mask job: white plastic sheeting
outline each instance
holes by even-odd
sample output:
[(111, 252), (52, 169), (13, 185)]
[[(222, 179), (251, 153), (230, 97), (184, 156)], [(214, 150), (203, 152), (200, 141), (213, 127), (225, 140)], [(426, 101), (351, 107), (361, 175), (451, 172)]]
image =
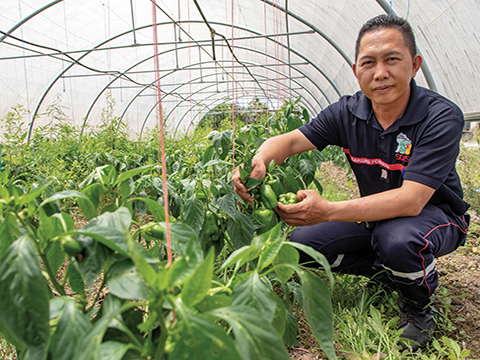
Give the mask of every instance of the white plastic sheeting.
[[(408, 19), (414, 30), (419, 50), (424, 58), (425, 66), (417, 76), (417, 83), (434, 89), (457, 103), (465, 113), (480, 112), (477, 87), (480, 82), (480, 2), (476, 0), (299, 0), (197, 0), (201, 13), (193, 0), (156, 0), (156, 9), (162, 107), (169, 129), (186, 129), (198, 122), (203, 114), (224, 101), (235, 100), (243, 104), (253, 97), (270, 98), (274, 107), (285, 99), (301, 99), (301, 103), (313, 115), (343, 94), (351, 94), (359, 89), (350, 67), (354, 57), (354, 44), (359, 29), (366, 20), (381, 13), (391, 12)], [(18, 103), (27, 109), (26, 124), (39, 126), (51, 120), (46, 114), (48, 107), (56, 101), (60, 101), (70, 121), (77, 126), (98, 124), (108, 101), (115, 103), (115, 112), (135, 133), (156, 124), (154, 55), (152, 17), (152, 0), (0, 0), (0, 119)], [(210, 28), (215, 32), (213, 49)]]

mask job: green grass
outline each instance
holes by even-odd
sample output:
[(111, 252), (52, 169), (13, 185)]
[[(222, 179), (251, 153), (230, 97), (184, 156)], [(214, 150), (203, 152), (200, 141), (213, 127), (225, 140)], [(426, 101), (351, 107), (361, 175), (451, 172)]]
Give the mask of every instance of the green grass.
[(8, 343), (6, 341), (0, 334), (0, 359), (5, 360), (12, 360), (17, 358), (16, 355), (16, 351), (14, 347)]

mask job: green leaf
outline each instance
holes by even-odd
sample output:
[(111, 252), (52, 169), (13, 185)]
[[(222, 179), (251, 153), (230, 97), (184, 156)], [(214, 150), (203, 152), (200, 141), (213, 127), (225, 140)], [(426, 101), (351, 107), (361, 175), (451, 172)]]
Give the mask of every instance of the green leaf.
[(290, 279), (294, 272), (293, 268), (281, 266), (279, 265), (287, 264), (298, 265), (299, 259), (299, 255), (298, 251), (294, 248), (287, 245), (283, 245), (277, 255), (274, 259), (272, 263), (275, 272), (282, 282), (285, 283)]
[(213, 145), (210, 145), (205, 151), (203, 155), (203, 157), (202, 162), (205, 164), (211, 160), (212, 160), (213, 155), (215, 151), (215, 150)]
[(33, 242), (25, 234), (12, 243), (6, 255), (0, 262), (0, 331), (8, 342), (16, 346), (18, 350), (24, 350), (25, 359), (44, 359), (47, 347), (49, 335), (49, 295), (46, 281), (42, 274)]
[(304, 270), (301, 270), (296, 272), (302, 281), (303, 307), (307, 321), (318, 343), (329, 359), (336, 359), (333, 343), (333, 313), (329, 288), (316, 276)]
[(249, 245), (253, 237), (255, 230), (263, 226), (256, 218), (251, 215), (240, 212), (238, 212), (235, 221), (228, 222), (227, 226), (227, 230), (235, 248), (239, 248), (244, 245)]
[(182, 314), (181, 322), (185, 324), (181, 328), (180, 338), (174, 344), (173, 351), (168, 358), (175, 359), (202, 360), (220, 359), (231, 360), (242, 360), (236, 348), (233, 339), (226, 334), (222, 328), (215, 322), (195, 314), (187, 309), (183, 309), (180, 313)]
[(286, 245), (292, 246), (302, 251), (311, 257), (323, 267), (329, 280), (331, 290), (333, 291), (334, 285), (333, 273), (332, 272), (328, 261), (323, 254), (322, 254), (311, 247), (299, 243), (293, 242), (285, 242)]
[(264, 243), (264, 246), (261, 253), (257, 267), (259, 272), (262, 270), (272, 263), (272, 262), (277, 255), (281, 248), (286, 238), (287, 234), (285, 231), (283, 235), (281, 235), (282, 222), (280, 222), (264, 234), (260, 234)]
[(299, 170), (306, 187), (308, 187), (315, 177), (316, 168), (312, 161), (308, 159), (302, 159), (299, 161), (298, 168)]
[(91, 225), (91, 226), (81, 228), (78, 230), (72, 232), (72, 234), (77, 234), (83, 237), (88, 237), (93, 239), (101, 243), (113, 251), (118, 253), (126, 257), (129, 257), (127, 244), (126, 243), (125, 236), (124, 232), (116, 229), (116, 228), (100, 226)]
[[(191, 227), (186, 224), (179, 222), (170, 223), (170, 232), (172, 243), (172, 250), (180, 256), (185, 256), (188, 244), (191, 239), (196, 240), (192, 242), (192, 251), (194, 251), (199, 261), (203, 261), (204, 253), (197, 236)], [(166, 223), (161, 223), (161, 224), (166, 231)]]
[(122, 360), (127, 351), (136, 348), (131, 344), (127, 344), (119, 342), (113, 341), (106, 341), (101, 343), (99, 353), (99, 359), (104, 360)]
[(114, 166), (110, 164), (106, 165), (104, 165), (96, 168), (95, 171), (95, 179), (98, 181), (108, 189), (112, 188), (116, 182), (117, 174), (116, 170)]
[[(93, 328), (87, 316), (85, 315), (77, 308), (75, 300), (64, 297), (64, 302), (62, 310), (58, 317), (56, 331), (52, 334), (49, 353), (52, 359), (65, 360), (69, 360), (73, 358), (75, 348), (80, 338), (81, 338)], [(58, 301), (58, 298), (54, 299)]]
[(245, 184), (249, 177), (250, 173), (244, 167), (240, 166), (239, 169), (241, 182)]
[(186, 200), (182, 209), (182, 214), (181, 216), (182, 222), (190, 226), (194, 230), (196, 234), (199, 234), (202, 229), (205, 218), (205, 209), (202, 202), (196, 198), (192, 198)]
[(135, 197), (134, 200), (139, 201), (144, 201), (147, 206), (150, 211), (154, 217), (156, 222), (161, 222), (165, 221), (166, 218), (165, 213), (165, 208), (161, 204), (154, 200), (149, 198), (137, 197)]
[(235, 265), (240, 262), (238, 266), (241, 267), (246, 263), (256, 258), (260, 252), (260, 251), (256, 246), (252, 245), (247, 245), (249, 246), (244, 246), (238, 249), (231, 253), (229, 257), (221, 266), (221, 270)]
[(234, 220), (236, 219), (236, 215), (238, 211), (236, 205), (234, 196), (230, 194), (227, 194), (217, 199), (217, 204), (224, 213), (232, 219)]
[(303, 125), (303, 122), (299, 117), (292, 113), (292, 114), (289, 115), (287, 119), (287, 131), (289, 132), (294, 130), (298, 128)]
[(285, 331), (283, 335), (283, 340), (287, 346), (294, 346), (298, 344), (299, 345), (298, 340), (297, 342), (298, 329), (298, 325), (296, 316), (287, 308), (286, 309), (286, 324)]
[(7, 252), (11, 244), (20, 237), (20, 229), (18, 228), (16, 216), (10, 213), (6, 213), (3, 220), (0, 224), (0, 259), (2, 259)]
[(143, 277), (148, 285), (151, 289), (155, 289), (161, 291), (165, 289), (168, 284), (167, 282), (169, 273), (165, 271), (157, 274), (157, 272), (147, 261), (144, 255), (140, 250), (141, 246), (136, 242), (128, 234), (127, 239), (127, 243), (130, 256), (138, 271)]
[(45, 199), (38, 207), (42, 207), (49, 203), (55, 202), (55, 201), (63, 199), (72, 198), (81, 198), (90, 201), (89, 197), (85, 195), (82, 193), (72, 190), (68, 190), (61, 192), (49, 197), (49, 198)]
[(274, 293), (273, 299), (274, 299), (276, 304), (274, 317), (272, 321), (272, 326), (281, 338), (282, 337), (283, 337), (286, 329), (287, 317), (286, 307), (284, 302), (283, 301), (278, 295)]
[(81, 210), (84, 215), (87, 219), (89, 221), (97, 216), (97, 213), (99, 204), (99, 200), (101, 195), (106, 189), (100, 183), (94, 183), (82, 189), (82, 193), (86, 195), (89, 200), (82, 198), (78, 198), (78, 203)]
[(282, 340), (272, 326), (260, 312), (247, 306), (232, 306), (232, 307), (217, 309), (207, 313), (210, 315), (225, 320), (232, 327), (236, 342), (236, 346), (243, 360), (290, 360), (289, 355)]
[(228, 130), (224, 130), (226, 131), (220, 132), (215, 134), (212, 139), (212, 143), (218, 156), (221, 160), (225, 160), (225, 159), (228, 155), (230, 150), (232, 147), (232, 131)]
[(201, 261), (201, 258), (199, 261), (197, 250), (195, 250), (198, 240), (191, 238), (188, 244), (184, 255), (176, 258), (172, 266), (169, 270), (170, 276), (171, 286), (177, 286), (181, 284), (191, 276)]
[(284, 184), (285, 188), (285, 192), (290, 192), (297, 193), (300, 189), (301, 191), (302, 187), (300, 183), (295, 177), (291, 171), (286, 171), (288, 172), (285, 172), (286, 181), (282, 182)]
[(47, 259), (53, 271), (56, 273), (62, 264), (64, 263), (66, 255), (58, 241), (56, 241), (48, 248), (46, 253)]
[(195, 271), (187, 281), (184, 286), (182, 290), (181, 297), (184, 304), (188, 307), (192, 307), (204, 299), (211, 285), (213, 271), (214, 265), (215, 254), (212, 248), (205, 258), (203, 262)]
[(21, 207), (31, 202), (42, 194), (42, 192), (46, 190), (51, 185), (47, 183), (37, 189), (33, 190), (22, 196), (20, 198), (18, 202), (20, 207)]
[(68, 267), (67, 273), (66, 276), (68, 276), (69, 283), (71, 288), (75, 293), (81, 295), (84, 299), (85, 297), (85, 284), (84, 280), (82, 276), (75, 266), (71, 263), (70, 263)]
[(129, 179), (152, 168), (155, 165), (148, 165), (142, 167), (136, 168), (125, 172), (119, 175), (113, 185), (114, 186), (121, 183), (128, 179)]
[(275, 295), (270, 288), (265, 285), (260, 279), (257, 271), (254, 271), (248, 278), (236, 286), (232, 294), (233, 306), (245, 305), (257, 310), (264, 316), (265, 320), (272, 324), (276, 309)]
[(134, 190), (134, 182), (132, 178), (129, 178), (119, 183), (118, 184), (116, 188), (117, 192), (123, 199), (127, 199), (129, 196), (133, 194)]
[(264, 181), (263, 177), (262, 179), (258, 179), (249, 177), (246, 183), (245, 182), (245, 187), (249, 190), (253, 189), (262, 183)]
[(110, 268), (107, 279), (107, 285), (110, 291), (110, 293), (122, 299), (132, 300), (148, 300), (149, 288), (133, 263), (129, 260), (125, 260), (116, 263)]
[(324, 194), (323, 193), (323, 188), (320, 182), (315, 178), (313, 178), (313, 181), (320, 195)]
[(103, 360), (100, 356), (100, 349), (104, 335), (109, 325), (115, 317), (137, 305), (133, 303), (126, 303), (121, 307), (100, 318), (95, 324), (93, 328), (82, 337), (78, 342), (75, 348), (73, 360)]

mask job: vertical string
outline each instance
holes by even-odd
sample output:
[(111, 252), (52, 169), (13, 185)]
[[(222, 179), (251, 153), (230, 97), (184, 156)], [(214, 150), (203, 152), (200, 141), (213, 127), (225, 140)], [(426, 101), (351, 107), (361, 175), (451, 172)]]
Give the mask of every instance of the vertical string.
[[(160, 74), (158, 44), (157, 22), (156, 13), (156, 0), (152, 0), (153, 35), (154, 49), (155, 80), (157, 116), (157, 141), (160, 137), (160, 146), (159, 157), (161, 151), (162, 175), (165, 213), (167, 244), (167, 251), (168, 267), (171, 268), (172, 264), (172, 259), (171, 238), (169, 220), (169, 204), (167, 180), (164, 135), (164, 127), (162, 105), (161, 99)], [(160, 129), (160, 135), (158, 132), (159, 127)]]
[(409, 14), (410, 8), (410, 0), (408, 0), (408, 4), (407, 11), (406, 20), (408, 21)]
[[(267, 29), (267, 25), (266, 6), (266, 2), (264, 2), (264, 24), (265, 44), (265, 64), (266, 84), (266, 95), (267, 115), (267, 119), (269, 115), (269, 93), (268, 95), (269, 89), (269, 84), (268, 80), (269, 80), (268, 59), (268, 50)], [(267, 130), (269, 130), (269, 121), (267, 124)]]
[(234, 57), (234, 19), (235, 21), (234, 12), (234, 0), (231, 0), (231, 33), (232, 61), (232, 71), (231, 69), (232, 77), (232, 158), (233, 168), (235, 168), (235, 140), (234, 142), (235, 136), (235, 94), (235, 77), (234, 64), (235, 66)]
[[(72, 122), (74, 130), (74, 141), (75, 151), (78, 156), (77, 141), (77, 135), (75, 131), (75, 114), (74, 109), (73, 94), (72, 77), (69, 78), (70, 92), (71, 113), (72, 115)], [(67, 26), (66, 11), (66, 7), (65, 2), (63, 2), (64, 18), (65, 37), (66, 47), (67, 52), (69, 51), (68, 34)]]
[[(29, 115), (30, 113), (30, 103), (29, 96), (28, 77), (26, 61), (26, 55), (25, 51), (24, 40), (23, 27), (20, 27), (21, 37), (22, 41), (23, 61), (24, 69), (25, 83), (27, 102), (27, 109)], [(18, 5), (19, 7), (19, 13), (20, 19), (22, 19), (21, 2), (20, 0), (19, 1)], [(33, 121), (33, 120), (34, 119), (30, 120)]]

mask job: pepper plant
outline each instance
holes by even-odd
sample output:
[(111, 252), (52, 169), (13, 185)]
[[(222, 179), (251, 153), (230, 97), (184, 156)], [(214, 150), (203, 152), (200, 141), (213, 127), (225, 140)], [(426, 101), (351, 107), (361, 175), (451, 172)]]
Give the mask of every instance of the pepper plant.
[[(215, 265), (215, 252), (213, 248), (206, 251), (192, 227), (172, 218), (169, 228), (175, 260), (170, 268), (158, 255), (165, 243), (166, 219), (162, 205), (152, 199), (133, 196), (130, 179), (149, 169), (140, 168), (118, 175), (109, 166), (96, 169), (94, 175), (86, 178), (82, 192), (70, 190), (55, 194), (48, 193), (48, 184), (39, 184), (28, 190), (22, 177), (11, 177), (8, 171), (1, 173), (0, 207), (2, 216), (0, 227), (0, 333), (16, 347), (19, 359), (176, 359), (181, 358), (204, 359), (218, 358), (239, 359), (289, 359), (284, 343), (293, 344), (296, 332), (296, 323), (291, 312), (292, 276), (295, 272), (301, 282), (303, 307), (318, 341), (330, 358), (334, 358), (332, 335), (330, 292), (324, 282), (298, 264), (297, 245), (288, 242), (280, 224), (235, 251), (219, 266)], [(75, 230), (72, 215), (60, 210), (60, 201), (75, 197), (89, 220), (87, 224)], [(131, 210), (135, 201), (143, 201), (155, 218), (155, 225), (137, 225)], [(60, 240), (68, 236), (82, 245), (76, 252), (66, 251)], [(331, 282), (331, 274), (324, 257), (310, 249), (303, 249), (324, 265)], [(108, 202), (96, 201), (103, 192), (118, 194)], [(284, 295), (281, 299), (273, 289), (277, 283), (283, 288)], [(107, 289), (108, 295), (99, 303), (101, 289)], [(142, 235), (149, 243), (140, 245)], [(57, 273), (63, 273), (63, 279), (57, 278)]]

